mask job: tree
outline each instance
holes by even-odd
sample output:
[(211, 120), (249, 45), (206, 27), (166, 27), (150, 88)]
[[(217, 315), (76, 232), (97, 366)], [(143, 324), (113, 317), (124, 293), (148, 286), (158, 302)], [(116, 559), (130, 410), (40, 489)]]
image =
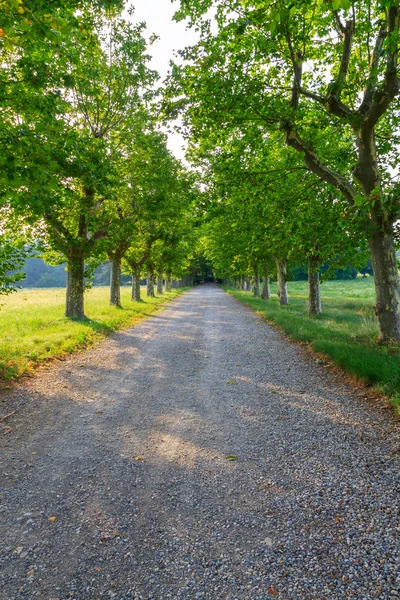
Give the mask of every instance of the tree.
[[(65, 71), (65, 50), (68, 54), (71, 39), (84, 36), (81, 18), (77, 16), (77, 10), (106, 10), (110, 14), (121, 6), (120, 0), (55, 0), (50, 3), (45, 0), (4, 0), (0, 6), (0, 50), (2, 58), (2, 72), (0, 80), (0, 141), (2, 148), (0, 155), (0, 205), (15, 208), (16, 196), (26, 203), (27, 197), (39, 191), (44, 195), (54, 182), (50, 175), (57, 165), (53, 155), (54, 150), (49, 138), (62, 135), (65, 127), (62, 117), (65, 106), (59, 89), (68, 83), (68, 77)], [(4, 244), (0, 269), (4, 272), (12, 266), (11, 257), (18, 260), (18, 244), (12, 249), (8, 237), (6, 251)], [(2, 215), (1, 229), (8, 226), (9, 211)]]
[(143, 103), (156, 75), (145, 66), (149, 56), (145, 55), (146, 46), (142, 34), (143, 24), (135, 26), (118, 17), (103, 25), (104, 14), (90, 13), (82, 17), (82, 28), (86, 34), (70, 42), (63, 64), (66, 82), (59, 92), (63, 96), (64, 108), (61, 131), (49, 139), (55, 165), (48, 177), (45, 197), (41, 189), (30, 189), (28, 202), (29, 218), (35, 220), (42, 218), (45, 224), (48, 244), (67, 259), (67, 286), (66, 317), (84, 318), (85, 261), (89, 261), (104, 251), (104, 243), (115, 214), (115, 192), (121, 190), (118, 165), (123, 158), (119, 145), (121, 137), (130, 133), (132, 121), (143, 113)]
[[(254, 294), (259, 295), (259, 274), (263, 272), (265, 283), (263, 297), (269, 297), (268, 281), (274, 261), (278, 280), (278, 294), (281, 305), (288, 304), (287, 281), (287, 262), (307, 261), (309, 266), (309, 311), (314, 314), (321, 312), (319, 277), (320, 266), (328, 260), (341, 264), (360, 254), (360, 234), (356, 220), (347, 214), (345, 200), (338, 198), (333, 198), (323, 183), (305, 168), (298, 156), (280, 144), (276, 135), (269, 135), (268, 144), (258, 137), (256, 128), (249, 128), (245, 135), (238, 129), (231, 128), (224, 144), (208, 146), (201, 143), (190, 151), (192, 160), (200, 160), (199, 166), (205, 171), (204, 186), (208, 182), (210, 192), (213, 196), (213, 208), (206, 213), (211, 222), (213, 245), (223, 247), (225, 276), (230, 272), (240, 276), (252, 274), (254, 281)], [(215, 228), (212, 223), (213, 215), (222, 215), (223, 219), (218, 219)], [(230, 237), (230, 251), (226, 245), (226, 236)]]
[[(223, 131), (235, 124), (244, 132), (251, 122), (264, 131), (279, 130), (286, 144), (302, 156), (308, 169), (324, 182), (340, 191), (352, 212), (357, 215), (369, 244), (375, 276), (376, 306), (381, 341), (400, 340), (400, 294), (394, 242), (394, 223), (400, 216), (399, 187), (389, 169), (398, 163), (398, 123), (395, 101), (399, 94), (398, 62), (399, 4), (397, 0), (353, 3), (349, 0), (337, 0), (331, 3), (306, 2), (295, 0), (289, 5), (282, 1), (264, 3), (220, 0), (215, 7), (218, 31), (215, 35), (206, 16), (209, 0), (184, 0), (176, 18), (190, 17), (192, 25), (200, 26), (202, 37), (198, 45), (182, 53), (190, 63), (182, 67), (174, 65), (169, 96), (178, 99), (174, 109), (185, 109), (185, 123), (190, 124), (194, 135), (205, 135), (217, 127)], [(344, 145), (346, 157), (343, 161)]]

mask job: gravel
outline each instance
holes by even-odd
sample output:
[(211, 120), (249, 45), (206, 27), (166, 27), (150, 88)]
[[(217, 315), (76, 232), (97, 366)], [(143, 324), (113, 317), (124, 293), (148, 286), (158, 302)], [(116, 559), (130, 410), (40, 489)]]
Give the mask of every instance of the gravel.
[(206, 284), (172, 302), (165, 311), (134, 328), (117, 333), (93, 349), (46, 368), (2, 397), (1, 415), (18, 406), (18, 412), (6, 421), (13, 429), (1, 437), (0, 558), (0, 599), (107, 600), (263, 600), (274, 597), (289, 600), (400, 599), (399, 430), (389, 412), (363, 399), (343, 383), (339, 374), (331, 372), (217, 287)]

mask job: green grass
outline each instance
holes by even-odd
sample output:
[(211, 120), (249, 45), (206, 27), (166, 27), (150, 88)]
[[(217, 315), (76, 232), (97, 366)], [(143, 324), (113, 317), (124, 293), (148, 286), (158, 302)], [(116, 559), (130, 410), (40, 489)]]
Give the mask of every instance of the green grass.
[(327, 355), (348, 372), (390, 397), (396, 412), (400, 413), (400, 348), (396, 345), (382, 346), (377, 343), (378, 329), (373, 307), (375, 297), (373, 278), (367, 277), (349, 281), (326, 281), (321, 285), (323, 314), (319, 316), (311, 316), (307, 314), (307, 282), (289, 282), (290, 305), (283, 307), (279, 306), (276, 294), (276, 284), (271, 286), (272, 296), (270, 300), (263, 300), (252, 296), (250, 292), (241, 292), (225, 287), (235, 298), (248, 305), (269, 321), (276, 324), (293, 339), (310, 344), (314, 351)]
[(183, 292), (185, 288), (175, 289), (156, 298), (147, 298), (143, 292), (143, 302), (132, 302), (130, 298), (130, 287), (121, 287), (122, 310), (109, 305), (109, 289), (105, 287), (96, 287), (85, 293), (85, 312), (88, 318), (84, 320), (71, 320), (64, 317), (65, 303), (65, 289), (25, 289), (5, 297), (1, 297), (0, 304), (0, 378), (7, 380), (20, 376), (30, 371), (41, 362), (73, 352), (91, 345), (106, 335), (118, 329), (130, 326), (162, 309), (162, 305)]

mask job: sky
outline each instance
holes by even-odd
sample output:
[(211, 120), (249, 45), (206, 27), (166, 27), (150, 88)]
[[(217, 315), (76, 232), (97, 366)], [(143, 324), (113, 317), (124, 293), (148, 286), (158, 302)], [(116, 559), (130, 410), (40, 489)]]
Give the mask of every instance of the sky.
[[(163, 80), (166, 76), (169, 68), (169, 61), (174, 58), (174, 53), (178, 50), (183, 48), (196, 42), (196, 35), (193, 30), (186, 30), (185, 24), (181, 22), (177, 23), (172, 20), (173, 15), (180, 5), (177, 1), (172, 4), (170, 0), (134, 0), (128, 4), (135, 7), (134, 21), (145, 21), (147, 24), (146, 37), (150, 37), (153, 33), (159, 36), (160, 40), (148, 47), (148, 54), (152, 55), (152, 60), (149, 66), (157, 71)], [(175, 134), (169, 134), (168, 145), (170, 149), (176, 157), (182, 159), (184, 155), (182, 148), (184, 141), (180, 135)]]

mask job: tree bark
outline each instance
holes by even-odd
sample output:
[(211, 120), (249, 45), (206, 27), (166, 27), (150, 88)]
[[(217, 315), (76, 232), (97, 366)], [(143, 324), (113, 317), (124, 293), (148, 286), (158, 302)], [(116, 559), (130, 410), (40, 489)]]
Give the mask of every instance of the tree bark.
[(132, 272), (132, 300), (139, 302), (141, 302), (141, 294), (140, 279), (141, 271), (139, 267)]
[(118, 256), (113, 256), (110, 260), (111, 267), (110, 276), (110, 305), (117, 306), (115, 307), (121, 308), (120, 286), (121, 272), (121, 258)]
[(285, 260), (276, 259), (277, 276), (278, 288), (278, 296), (280, 305), (288, 305), (289, 303), (287, 285), (287, 269)]
[(170, 292), (172, 289), (172, 283), (171, 274), (172, 273), (168, 272), (166, 274), (165, 286), (165, 290), (168, 292)]
[(269, 274), (267, 270), (264, 270), (263, 275), (263, 285), (261, 294), (261, 298), (264, 299), (269, 299), (270, 297), (270, 279)]
[(260, 280), (259, 276), (258, 271), (256, 268), (254, 271), (254, 283), (253, 294), (255, 297), (259, 297), (260, 295)]
[(320, 284), (319, 263), (314, 260), (309, 260), (308, 265), (308, 284), (309, 292), (308, 313), (314, 315), (318, 315), (322, 313), (322, 308), (320, 290)]
[(67, 278), (66, 301), (66, 307), (65, 316), (74, 319), (81, 319), (86, 318), (84, 312), (84, 251), (73, 251), (67, 255)]
[(400, 285), (394, 241), (394, 230), (393, 226), (395, 219), (394, 215), (388, 214), (382, 200), (382, 185), (379, 170), (375, 136), (374, 131), (365, 126), (358, 133), (357, 141), (359, 160), (354, 173), (361, 184), (366, 197), (373, 199), (373, 205), (370, 210), (370, 217), (372, 225), (371, 237), (368, 241), (371, 253), (371, 259), (373, 267), (376, 298), (375, 313), (378, 319), (379, 331), (379, 341), (385, 343), (391, 340), (400, 341)]
[[(354, 26), (350, 21), (344, 25), (336, 15), (344, 39), (340, 71), (332, 92), (322, 96), (305, 90), (301, 87), (302, 73), (302, 63), (293, 55), (292, 59), (294, 72), (291, 105), (295, 111), (299, 105), (299, 93), (303, 94), (322, 104), (326, 110), (352, 126), (356, 139), (358, 151), (358, 161), (353, 170), (353, 174), (361, 184), (365, 197), (371, 208), (369, 212), (372, 231), (369, 242), (373, 265), (376, 296), (375, 310), (379, 326), (379, 338), (382, 343), (391, 340), (400, 341), (400, 314), (399, 279), (394, 246), (394, 224), (398, 214), (389, 214), (384, 205), (383, 197), (388, 195), (383, 192), (376, 146), (375, 129), (379, 120), (399, 94), (398, 61), (398, 44), (389, 42), (384, 50), (384, 40), (397, 39), (399, 28), (400, 10), (398, 1), (387, 8), (386, 23), (382, 24), (376, 37), (374, 50), (370, 61), (369, 82), (365, 88), (361, 105), (356, 111), (351, 109), (341, 101), (341, 93), (345, 83), (349, 64)], [(339, 189), (352, 207), (356, 196), (356, 190), (347, 179), (325, 165), (302, 138), (288, 119), (282, 125), (286, 135), (286, 143), (303, 154), (307, 167), (321, 179)], [(385, 62), (382, 82), (377, 76), (381, 59)]]
[(248, 275), (245, 280), (245, 287), (246, 291), (250, 291), (252, 290), (252, 286), (251, 279)]
[(157, 294), (163, 294), (163, 276), (162, 272), (158, 272), (157, 277)]
[(154, 288), (154, 271), (150, 269), (147, 273), (147, 278), (146, 276), (147, 284), (147, 288), (146, 292), (148, 297), (155, 297)]
[(385, 343), (391, 340), (400, 341), (400, 287), (398, 270), (393, 235), (392, 231), (386, 231), (380, 226), (375, 226), (369, 244), (374, 274), (374, 278), (376, 297), (375, 313), (377, 317), (379, 326), (379, 341)]

